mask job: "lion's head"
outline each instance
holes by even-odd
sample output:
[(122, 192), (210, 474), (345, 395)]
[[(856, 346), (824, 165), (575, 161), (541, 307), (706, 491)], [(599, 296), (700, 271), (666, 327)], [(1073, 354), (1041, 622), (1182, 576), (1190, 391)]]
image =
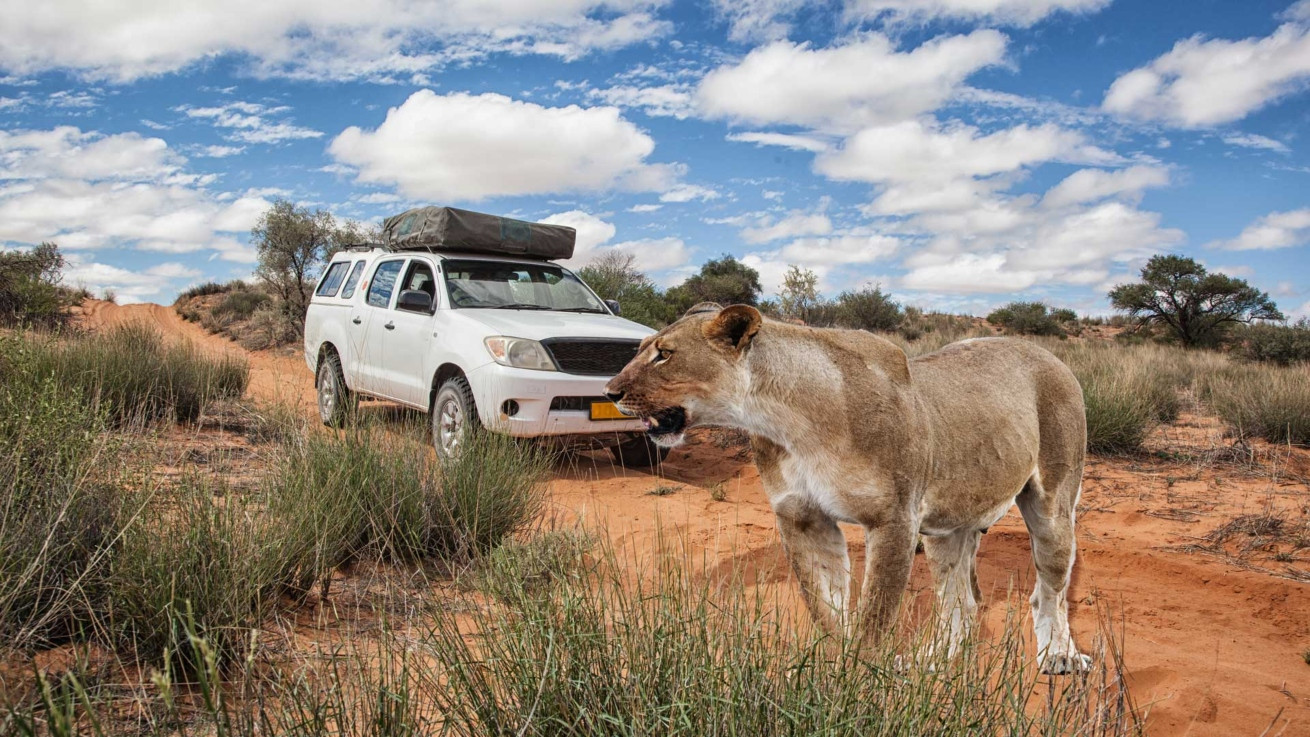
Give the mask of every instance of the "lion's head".
[(747, 373), (743, 360), (762, 322), (762, 315), (754, 307), (739, 305), (722, 308), (710, 302), (692, 307), (683, 318), (644, 340), (637, 355), (606, 387), (606, 394), (624, 412), (644, 420), (649, 435), (658, 444), (670, 447), (680, 444), (688, 427), (708, 424), (729, 424), (747, 384)]

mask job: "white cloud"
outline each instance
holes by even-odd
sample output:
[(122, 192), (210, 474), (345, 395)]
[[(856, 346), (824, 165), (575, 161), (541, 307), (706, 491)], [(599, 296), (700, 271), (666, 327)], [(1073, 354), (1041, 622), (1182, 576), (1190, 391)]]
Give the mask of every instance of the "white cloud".
[(605, 248), (633, 255), (638, 269), (648, 274), (656, 274), (672, 270), (687, 264), (691, 258), (691, 251), (682, 239), (674, 237), (666, 237), (626, 241)]
[(741, 42), (771, 41), (787, 37), (790, 30), (790, 18), (806, 4), (807, 0), (714, 0), (713, 4), (717, 13), (729, 24), (729, 40)]
[(577, 232), (574, 256), (564, 264), (574, 268), (583, 266), (602, 254), (611, 251), (633, 254), (637, 268), (649, 275), (665, 275), (689, 263), (691, 256), (691, 250), (682, 239), (670, 237), (632, 240), (611, 244), (617, 230), (615, 225), (587, 212), (574, 210), (555, 214), (542, 218), (540, 222), (573, 227)]
[(851, 268), (888, 258), (899, 250), (901, 243), (898, 238), (881, 234), (851, 231), (842, 231), (826, 237), (804, 237), (795, 239), (780, 249), (750, 253), (743, 257), (742, 262), (760, 272), (761, 283), (766, 294), (775, 294), (780, 291), (786, 271), (793, 265), (813, 271), (819, 278), (818, 287), (824, 293), (868, 280)]
[(208, 145), (199, 149), (196, 153), (201, 156), (211, 158), (223, 158), (239, 154), (245, 151), (247, 147), (241, 146)]
[(333, 140), (328, 149), (337, 162), (356, 168), (358, 182), (394, 185), (408, 198), (447, 201), (472, 201), (494, 196), (616, 189), (665, 191), (672, 186), (677, 167), (646, 163), (655, 146), (653, 139), (611, 107), (546, 107), (493, 93), (440, 95), (423, 89), (387, 112), (385, 121), (373, 131), (350, 126)]
[(967, 293), (980, 292), (1001, 293), (1023, 291), (1034, 285), (1040, 276), (1035, 272), (1006, 268), (1006, 255), (998, 253), (984, 254), (966, 253), (949, 259), (945, 259), (917, 267), (901, 278), (900, 283), (906, 289)]
[(638, 109), (653, 117), (672, 117), (681, 120), (693, 114), (695, 110), (692, 97), (692, 88), (686, 84), (668, 84), (670, 85), (648, 86), (621, 85), (608, 88), (587, 90), (587, 98), (615, 106)]
[(776, 221), (767, 217), (753, 226), (742, 230), (741, 235), (746, 242), (756, 244), (803, 236), (824, 235), (831, 233), (833, 229), (830, 219), (823, 213), (809, 213), (801, 211), (793, 211), (783, 218)]
[(1305, 89), (1310, 80), (1310, 23), (1303, 19), (1288, 22), (1277, 28), (1270, 36), (1233, 41), (1222, 39), (1205, 40), (1201, 35), (1180, 41), (1171, 50), (1144, 66), (1123, 74), (1112, 83), (1103, 100), (1103, 109), (1141, 119), (1161, 121), (1187, 127), (1204, 127), (1235, 121), (1285, 96)]
[(716, 190), (704, 186), (692, 184), (679, 184), (660, 195), (660, 201), (667, 203), (685, 203), (693, 200), (704, 201), (716, 199), (720, 196)]
[(961, 125), (943, 130), (919, 119), (886, 126), (865, 128), (847, 140), (839, 149), (821, 154), (816, 159), (815, 170), (833, 179), (877, 183), (914, 182), (948, 182), (964, 177), (979, 177), (1013, 172), (1032, 165), (1049, 161), (1102, 164), (1119, 162), (1119, 157), (1086, 143), (1081, 135), (1049, 124), (1033, 127), (1021, 125), (983, 136), (976, 128)]
[(852, 0), (848, 7), (848, 14), (863, 17), (887, 16), (892, 22), (923, 22), (939, 18), (957, 19), (1027, 27), (1058, 11), (1079, 14), (1095, 12), (1109, 5), (1112, 0)]
[(564, 263), (570, 266), (582, 266), (594, 258), (599, 248), (613, 238), (617, 230), (614, 225), (580, 209), (549, 215), (539, 221), (543, 223), (568, 226), (576, 230), (574, 257)]
[(1290, 151), (1289, 147), (1280, 141), (1258, 134), (1233, 133), (1223, 136), (1222, 140), (1227, 144), (1248, 148), (1266, 150), (1282, 153), (1286, 153)]
[(899, 52), (889, 38), (876, 32), (844, 45), (818, 49), (783, 41), (755, 49), (739, 62), (719, 67), (704, 77), (697, 91), (697, 102), (706, 116), (759, 124), (781, 123), (840, 129), (903, 120), (936, 109), (970, 74), (1003, 61), (1006, 37), (993, 30), (978, 30), (969, 34), (934, 38), (909, 52)]
[(654, 212), (659, 210), (664, 206), (661, 204), (636, 204), (627, 209), (629, 212), (638, 213), (645, 213)]
[(0, 188), (0, 243), (32, 244), (51, 239), (68, 251), (120, 247), (175, 253), (212, 250), (226, 260), (253, 261), (253, 249), (219, 233), (247, 231), (268, 203), (258, 197), (242, 196), (227, 204), (204, 188), (214, 178), (185, 173), (185, 158), (170, 150), (162, 140), (129, 133), (107, 136), (67, 126), (41, 131), (0, 131), (0, 179), (13, 183)]
[(804, 135), (769, 132), (743, 132), (739, 133), (730, 133), (725, 137), (727, 141), (753, 143), (759, 146), (780, 146), (793, 149), (820, 153), (829, 149), (829, 144), (817, 137)]
[(1259, 218), (1248, 226), (1234, 239), (1209, 243), (1209, 247), (1231, 250), (1270, 250), (1302, 245), (1310, 242), (1310, 207), (1296, 210), (1270, 213)]
[(269, 121), (268, 116), (279, 115), (289, 110), (286, 106), (270, 107), (256, 103), (237, 101), (218, 107), (200, 107), (182, 106), (176, 109), (191, 118), (210, 120), (215, 127), (229, 129), (225, 136), (228, 140), (246, 143), (276, 143), (288, 140), (321, 138), (324, 134), (320, 131), (292, 124), (289, 120)]
[(1169, 169), (1160, 166), (1138, 165), (1115, 171), (1093, 169), (1083, 169), (1073, 173), (1053, 187), (1043, 196), (1042, 203), (1044, 207), (1055, 207), (1095, 201), (1109, 197), (1120, 196), (1138, 197), (1144, 189), (1169, 185)]
[(175, 71), (228, 53), (243, 58), (254, 75), (315, 79), (396, 81), (453, 62), (467, 61), (493, 52), (552, 55), (570, 60), (597, 49), (612, 49), (661, 37), (672, 29), (670, 24), (653, 16), (661, 0), (443, 0), (431, 3), (395, 0), (361, 3), (350, 0), (201, 0), (173, 3), (142, 3), (129, 0), (106, 0), (89, 4), (72, 0), (50, 0), (38, 3), (21, 3), (7, 10), (0, 31), (0, 67), (25, 75), (51, 70), (70, 70), (88, 78), (121, 82)]

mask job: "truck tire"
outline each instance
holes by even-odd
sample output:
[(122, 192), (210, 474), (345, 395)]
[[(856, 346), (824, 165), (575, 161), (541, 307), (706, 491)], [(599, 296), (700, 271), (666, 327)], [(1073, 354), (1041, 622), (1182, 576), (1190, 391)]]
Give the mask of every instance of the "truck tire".
[(355, 408), (355, 397), (346, 384), (339, 356), (330, 350), (319, 363), (317, 385), (318, 408), (322, 422), (329, 427), (338, 428), (344, 427), (349, 416)]
[(647, 435), (642, 434), (622, 441), (610, 448), (617, 462), (626, 468), (650, 468), (656, 466), (667, 458), (671, 449), (656, 445)]
[(431, 422), (433, 443), (439, 458), (443, 461), (456, 459), (463, 445), (463, 440), (467, 433), (479, 431), (481, 425), (471, 390), (465, 378), (461, 376), (455, 376), (445, 381), (439, 388), (434, 399), (431, 412)]

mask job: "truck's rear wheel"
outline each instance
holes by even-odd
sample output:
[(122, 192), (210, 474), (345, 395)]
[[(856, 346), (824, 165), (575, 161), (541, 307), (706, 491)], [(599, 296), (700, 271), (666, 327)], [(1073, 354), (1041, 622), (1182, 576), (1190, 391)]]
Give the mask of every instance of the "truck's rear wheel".
[(320, 362), (318, 370), (317, 383), (318, 408), (322, 422), (329, 427), (339, 428), (345, 426), (349, 413), (354, 409), (355, 399), (353, 394), (347, 387), (339, 357), (335, 352), (329, 352)]
[(470, 387), (462, 376), (456, 376), (447, 380), (440, 386), (434, 399), (431, 413), (432, 433), (434, 446), (438, 455), (441, 460), (452, 460), (458, 456), (468, 433), (477, 431), (481, 425)]
[(611, 451), (618, 462), (626, 468), (648, 468), (656, 466), (669, 456), (670, 449), (656, 445), (647, 435), (642, 434), (623, 441), (611, 447)]

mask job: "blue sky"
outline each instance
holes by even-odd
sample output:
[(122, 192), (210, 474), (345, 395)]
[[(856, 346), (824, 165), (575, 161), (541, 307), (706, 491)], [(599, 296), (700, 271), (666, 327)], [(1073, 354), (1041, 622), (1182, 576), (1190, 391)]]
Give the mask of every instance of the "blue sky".
[(675, 284), (707, 259), (729, 252), (758, 268), (770, 293), (790, 263), (816, 270), (827, 293), (877, 282), (908, 304), (976, 314), (1013, 298), (1042, 299), (1095, 314), (1108, 312), (1103, 294), (1157, 252), (1184, 253), (1266, 289), (1290, 315), (1310, 314), (1310, 2), (1089, 0), (746, 0), (695, 3), (658, 0), (229, 1), (77, 3), (53, 0), (9, 9), (0, 36), (0, 248), (55, 240), (69, 255), (68, 281), (115, 292), (121, 301), (168, 301), (190, 283), (250, 276), (254, 258), (248, 230), (271, 199), (282, 197), (347, 218), (375, 221), (415, 204), (451, 204), (578, 227), (578, 265), (612, 248), (630, 253), (659, 283)]

